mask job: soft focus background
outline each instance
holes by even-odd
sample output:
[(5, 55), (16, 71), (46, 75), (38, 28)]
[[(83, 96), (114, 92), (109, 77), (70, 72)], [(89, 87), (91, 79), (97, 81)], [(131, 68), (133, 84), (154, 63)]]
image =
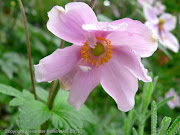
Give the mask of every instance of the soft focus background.
[[(9, 85), (20, 90), (24, 89), (32, 90), (30, 76), (28, 66), (25, 31), (21, 12), (17, 0), (0, 0), (0, 83)], [(48, 31), (46, 25), (48, 18), (47, 13), (54, 5), (59, 5), (63, 6), (71, 0), (22, 0), (26, 12), (30, 37), (33, 64), (37, 64), (39, 60), (51, 53), (60, 46), (61, 40)], [(106, 93), (104, 91), (100, 85), (95, 88), (95, 89), (90, 95), (85, 103), (88, 107), (98, 119), (98, 124), (94, 125), (89, 124), (83, 128), (87, 134), (100, 134), (111, 135), (116, 134), (120, 135), (123, 134), (124, 129), (124, 116), (128, 114), (119, 111), (114, 100)], [(170, 88), (174, 88), (180, 97), (180, 52), (174, 53), (168, 50), (166, 54), (162, 51), (159, 48), (153, 55), (152, 57), (142, 60), (146, 68), (153, 73), (153, 76), (160, 76), (156, 87), (152, 95), (151, 101), (154, 100), (158, 103), (165, 98), (165, 93), (169, 91)], [(122, 18), (127, 17), (145, 22), (141, 6), (134, 0), (97, 0), (94, 10), (100, 21), (110, 21)], [(18, 129), (18, 124), (16, 119), (18, 108), (8, 106), (9, 102), (12, 98), (9, 96), (4, 95), (0, 93), (0, 134), (3, 134), (4, 129)], [(180, 42), (180, 0), (161, 0), (166, 6), (166, 11), (176, 16), (177, 18), (177, 24), (176, 29), (172, 32), (178, 39)], [(180, 115), (180, 108), (171, 109), (166, 105), (165, 105), (158, 109), (158, 128), (163, 117), (166, 116), (171, 117), (173, 120)], [(139, 89), (136, 98), (136, 103), (135, 108), (140, 105), (142, 94), (143, 83), (139, 80)], [(150, 134), (150, 119), (147, 119), (145, 127), (145, 134)], [(51, 84), (47, 83), (36, 83), (36, 86), (40, 86), (48, 90)], [(71, 45), (71, 44), (65, 41), (65, 47)], [(91, 1), (81, 0), (88, 3)], [(134, 126), (136, 129), (136, 122)]]

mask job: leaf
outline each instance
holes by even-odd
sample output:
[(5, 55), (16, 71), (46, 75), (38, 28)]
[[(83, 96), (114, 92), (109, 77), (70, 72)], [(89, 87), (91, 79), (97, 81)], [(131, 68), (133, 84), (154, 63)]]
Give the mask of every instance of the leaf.
[(156, 135), (157, 119), (157, 107), (155, 101), (153, 101), (151, 107), (151, 135)]
[(48, 92), (42, 88), (40, 87), (36, 87), (36, 93), (38, 97), (38, 99), (40, 99), (46, 103), (48, 99)]
[(148, 106), (151, 98), (152, 92), (152, 84), (150, 81), (149, 83), (145, 83), (144, 85), (143, 92), (142, 105), (142, 109), (141, 111), (144, 115), (146, 113), (147, 109)]
[(171, 122), (171, 118), (169, 117), (167, 117), (165, 116), (162, 121), (161, 124), (161, 128), (158, 134), (159, 135), (165, 135), (168, 128)]
[[(164, 105), (165, 104), (169, 101), (173, 99), (173, 95), (172, 97), (170, 97), (166, 99), (165, 99), (159, 103), (157, 105), (157, 109)], [(149, 117), (151, 114), (151, 112), (149, 112), (146, 114), (145, 121), (148, 117), (149, 119)]]
[(24, 89), (22, 93), (22, 95), (23, 96), (12, 99), (9, 103), (9, 106), (20, 106), (24, 104), (24, 102), (34, 100), (34, 95), (30, 92), (28, 90)]
[(16, 97), (22, 97), (22, 93), (18, 90), (10, 86), (4, 85), (5, 84), (0, 84), (0, 93), (7, 95), (8, 95)]
[(180, 116), (178, 117), (177, 117), (175, 121), (173, 123), (168, 130), (166, 135), (176, 135), (177, 133), (180, 129)]
[(155, 88), (159, 77), (157, 76), (155, 76), (152, 84), (153, 89), (152, 87), (152, 94)]
[(9, 102), (9, 106), (19, 106), (23, 105), (24, 101), (24, 99), (22, 98), (14, 98)]
[(47, 106), (41, 102), (39, 101), (34, 100), (32, 101), (27, 101), (20, 107), (19, 112), (20, 112), (19, 115), (19, 119), (20, 125), (22, 129), (37, 129), (38, 127), (49, 119), (51, 113)]
[(138, 134), (135, 128), (133, 127), (132, 129), (133, 135), (138, 135)]
[(82, 108), (78, 111), (76, 111), (72, 106), (71, 107), (67, 101), (69, 94), (69, 92), (61, 90), (60, 90), (55, 100), (55, 103), (53, 109), (52, 120), (52, 124), (53, 124), (55, 128), (66, 129), (75, 129), (82, 128), (84, 122), (88, 122), (94, 124), (98, 123), (97, 122), (97, 119), (92, 113), (85, 105), (81, 107)]

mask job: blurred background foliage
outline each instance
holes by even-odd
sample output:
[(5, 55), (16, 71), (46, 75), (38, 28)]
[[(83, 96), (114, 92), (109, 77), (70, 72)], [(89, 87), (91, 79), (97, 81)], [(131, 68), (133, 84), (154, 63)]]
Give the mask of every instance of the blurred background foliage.
[[(0, 83), (12, 86), (13, 87), (22, 90), (23, 88), (31, 90), (31, 84), (28, 66), (25, 31), (21, 13), (18, 4), (17, 0), (0, 0)], [(42, 58), (50, 54), (60, 46), (61, 40), (48, 31), (46, 25), (48, 19), (47, 12), (50, 11), (53, 6), (58, 5), (64, 6), (71, 0), (23, 0), (25, 11), (27, 16), (30, 38), (33, 64), (37, 64)], [(87, 134), (102, 134), (111, 135), (116, 134), (121, 135), (124, 127), (124, 116), (129, 113), (124, 113), (118, 110), (114, 101), (110, 96), (106, 94), (100, 85), (98, 85), (88, 98), (86, 104), (99, 120), (99, 122), (96, 126), (92, 125), (85, 126), (85, 130)], [(159, 80), (152, 96), (152, 100), (158, 102), (164, 99), (165, 93), (171, 88), (175, 88), (176, 92), (180, 95), (180, 53), (176, 54), (168, 50), (168, 56), (162, 51), (159, 48), (153, 55), (152, 57), (142, 60), (146, 68), (155, 76), (159, 76)], [(97, 0), (94, 10), (100, 21), (110, 21), (122, 18), (127, 17), (145, 22), (140, 5), (134, 0), (109, 0), (110, 4), (108, 7), (103, 0)], [(16, 123), (17, 108), (11, 107), (8, 104), (12, 97), (0, 94), (0, 135), (6, 128), (11, 129), (18, 129), (17, 122)], [(166, 12), (171, 13), (177, 17), (177, 27), (173, 32), (180, 41), (180, 24), (179, 19), (180, 13), (180, 0), (161, 0), (166, 6)], [(158, 109), (158, 121), (161, 121), (164, 116), (171, 117), (173, 121), (180, 113), (180, 108), (170, 109), (166, 104), (164, 106)], [(143, 83), (139, 80), (139, 89), (136, 98), (136, 103), (135, 108), (140, 105), (142, 94)], [(49, 91), (50, 84), (48, 83), (36, 83), (36, 86), (40, 86)], [(145, 128), (145, 134), (150, 133), (150, 119), (148, 119)], [(65, 41), (65, 47), (71, 45), (71, 44)], [(88, 3), (91, 1), (85, 0), (80, 0)]]

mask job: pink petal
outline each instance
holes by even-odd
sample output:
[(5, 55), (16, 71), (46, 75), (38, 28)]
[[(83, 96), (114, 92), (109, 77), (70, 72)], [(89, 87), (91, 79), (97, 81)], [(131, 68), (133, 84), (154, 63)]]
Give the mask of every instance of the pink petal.
[(156, 1), (154, 7), (154, 9), (157, 15), (164, 13), (164, 11), (166, 8), (167, 7), (160, 2), (161, 1)]
[(114, 32), (108, 35), (107, 38), (112, 41), (111, 42), (112, 45), (124, 45), (129, 47), (135, 51), (141, 56), (139, 57), (148, 57), (152, 55), (157, 48), (157, 40), (152, 33), (152, 32), (149, 28), (139, 21), (128, 19), (130, 18), (124, 18), (126, 19), (122, 19), (112, 22), (115, 23), (120, 23), (124, 22), (128, 24), (128, 27), (126, 31), (118, 32)]
[(154, 8), (148, 4), (146, 5), (144, 5), (143, 8), (144, 15), (147, 21), (149, 21), (156, 24), (157, 22), (158, 24), (158, 19)]
[(114, 55), (120, 64), (124, 66), (136, 77), (141, 80), (145, 82), (148, 82), (152, 81), (151, 77), (149, 76), (147, 76), (147, 72), (148, 72), (146, 68), (145, 70), (143, 63), (142, 65), (141, 60), (139, 56), (132, 50), (127, 47), (119, 46), (120, 47), (114, 46), (114, 50), (113, 50), (115, 54)]
[(79, 110), (80, 108), (84, 103), (91, 91), (99, 84), (100, 80), (100, 71), (98, 69), (100, 68), (95, 68), (93, 69), (92, 69), (87, 72), (83, 72), (80, 68), (80, 71), (79, 69), (75, 76), (72, 83), (72, 89), (70, 90), (70, 94), (68, 100), (69, 104), (73, 106), (76, 110)]
[(71, 2), (73, 3), (69, 3), (65, 6), (65, 10), (63, 7), (57, 6), (53, 7), (49, 13), (48, 11), (49, 20), (47, 24), (47, 28), (54, 34), (60, 38), (61, 38), (69, 42), (71, 42), (77, 44), (81, 44), (86, 41), (86, 30), (85, 32), (82, 28), (82, 25), (86, 23), (97, 22), (97, 19), (95, 14), (91, 8), (86, 4), (82, 2)]
[(65, 90), (69, 90), (72, 89), (72, 84), (75, 76), (78, 70), (78, 66), (74, 67), (73, 69), (63, 76), (59, 78), (61, 86), (61, 88)]
[(120, 65), (118, 61), (114, 61), (116, 60), (112, 58), (111, 59), (105, 66), (102, 72), (101, 79), (101, 81), (100, 82), (105, 91), (115, 100), (118, 106), (118, 109), (125, 112), (131, 110), (133, 107), (135, 103), (134, 98), (136, 91), (137, 93), (138, 87), (138, 81), (136, 77), (128, 71), (128, 69), (121, 65)]
[(165, 23), (163, 25), (164, 29), (168, 31), (170, 31), (174, 29), (175, 29), (176, 25), (176, 17), (168, 13), (165, 13), (163, 14), (159, 17), (165, 20)]
[(165, 32), (162, 32), (161, 36), (160, 43), (169, 49), (176, 53), (179, 51), (179, 44), (178, 40), (174, 35), (169, 32), (163, 31)]
[(68, 72), (75, 67), (80, 60), (81, 59), (80, 50), (81, 46), (72, 46), (62, 49), (58, 49), (55, 51), (50, 55), (46, 57), (41, 60), (40, 60), (39, 64), (34, 66), (35, 68), (35, 73), (36, 81), (39, 82), (52, 81), (59, 78), (64, 75)]

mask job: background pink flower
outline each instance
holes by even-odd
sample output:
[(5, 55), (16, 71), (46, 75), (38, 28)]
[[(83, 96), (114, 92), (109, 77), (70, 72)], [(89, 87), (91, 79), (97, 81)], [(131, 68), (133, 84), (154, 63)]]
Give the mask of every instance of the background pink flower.
[(177, 39), (170, 31), (172, 31), (176, 26), (176, 17), (168, 13), (163, 13), (159, 18), (157, 15), (153, 7), (149, 5), (145, 5), (143, 9), (144, 9), (144, 14), (147, 21), (145, 24), (150, 28), (151, 28), (153, 32), (158, 38), (160, 43), (165, 47), (171, 50), (176, 53), (179, 51), (179, 43)]
[(174, 88), (172, 88), (165, 94), (165, 98), (167, 98), (173, 96), (175, 97), (171, 100), (167, 102), (168, 106), (172, 109), (174, 109), (176, 107), (180, 107), (180, 102), (178, 94), (175, 92)]
[(116, 102), (120, 110), (124, 111), (128, 111), (134, 107), (134, 96), (138, 89), (138, 79), (147, 82), (151, 81), (151, 77), (147, 76), (147, 71), (141, 63), (141, 57), (148, 57), (152, 55), (157, 48), (157, 41), (153, 36), (151, 30), (141, 22), (132, 20), (128, 18), (118, 20), (110, 23), (106, 22), (98, 22), (93, 10), (86, 4), (81, 2), (74, 2), (66, 5), (65, 9), (59, 6), (55, 6), (48, 14), (49, 20), (46, 27), (55, 35), (69, 42), (73, 43), (73, 45), (62, 49), (58, 49), (50, 55), (40, 60), (39, 64), (35, 66), (35, 73), (37, 82), (52, 81), (58, 78), (62, 86), (66, 89), (70, 89), (70, 93), (68, 102), (78, 110), (83, 105), (91, 91), (100, 83), (104, 89)]

